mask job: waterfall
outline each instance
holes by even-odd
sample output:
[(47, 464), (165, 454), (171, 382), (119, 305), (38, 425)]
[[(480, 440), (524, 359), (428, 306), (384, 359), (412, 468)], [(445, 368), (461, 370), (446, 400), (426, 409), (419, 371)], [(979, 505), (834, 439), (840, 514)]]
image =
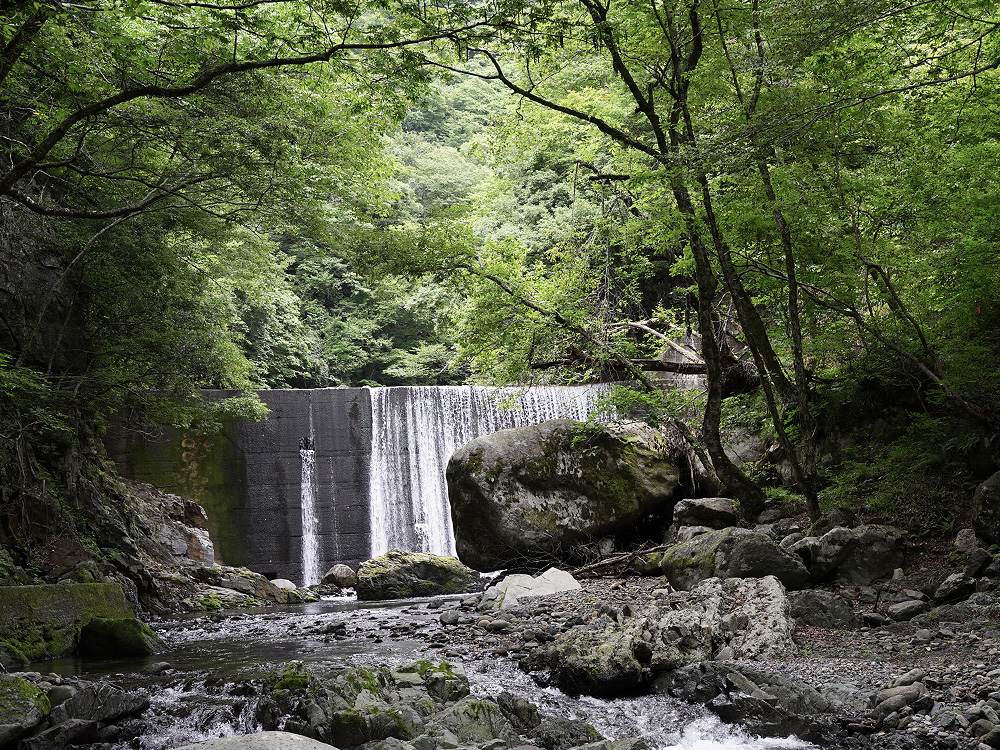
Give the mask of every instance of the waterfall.
[(414, 386), (371, 388), (372, 429), (369, 480), (371, 556), (376, 557), (393, 548), (455, 555), (455, 549), (445, 475), (448, 460), (458, 448), (475, 438), (503, 429), (534, 424), (556, 418), (585, 419), (592, 409), (601, 387), (540, 386), (525, 389), (470, 386)]
[(317, 510), (317, 487), (315, 445), (315, 433), (313, 421), (313, 405), (310, 397), (309, 408), (309, 436), (300, 439), (301, 480), (300, 488), (301, 524), (302, 531), (301, 542), (301, 556), (302, 586), (317, 585), (321, 580), (319, 540), (319, 516)]

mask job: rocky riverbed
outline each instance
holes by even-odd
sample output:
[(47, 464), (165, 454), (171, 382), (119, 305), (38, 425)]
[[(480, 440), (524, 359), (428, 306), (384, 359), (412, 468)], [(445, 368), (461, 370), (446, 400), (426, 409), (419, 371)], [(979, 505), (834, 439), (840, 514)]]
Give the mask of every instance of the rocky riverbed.
[[(938, 607), (899, 605), (921, 601), (921, 594), (908, 582), (814, 592), (822, 603), (811, 615), (793, 593), (787, 614), (797, 611), (798, 622), (789, 621), (787, 645), (779, 638), (763, 651), (752, 643), (748, 589), (734, 585), (727, 591), (675, 592), (660, 578), (586, 579), (578, 590), (525, 599), (506, 609), (482, 609), (479, 595), (460, 595), (367, 609), (345, 600), (308, 604), (284, 611), (220, 613), (153, 623), (170, 648), (165, 655), (103, 666), (92, 662), (52, 663), (62, 675), (34, 673), (26, 681), (39, 688), (32, 705), (57, 704), (79, 695), (61, 714), (73, 724), (46, 728), (41, 713), (25, 750), (56, 750), (71, 745), (161, 750), (208, 736), (278, 727), (316, 736), (336, 712), (358, 712), (357, 697), (328, 687), (353, 668), (373, 681), (361, 705), (377, 712), (402, 711), (413, 726), (381, 737), (376, 719), (359, 737), (372, 750), (449, 750), (450, 736), (430, 733), (436, 714), (462, 702), (491, 701), (497, 705), (497, 737), (462, 740), (455, 745), (502, 750), (527, 744), (557, 750), (600, 741), (585, 728), (602, 724), (593, 717), (619, 701), (576, 700), (546, 685), (557, 685), (572, 692), (574, 671), (564, 671), (566, 648), (594, 637), (607, 641), (607, 665), (638, 670), (631, 686), (614, 682), (615, 695), (648, 691), (650, 698), (627, 698), (629, 717), (657, 716), (658, 731), (669, 725), (671, 734), (641, 732), (636, 717), (601, 729), (609, 740), (682, 747), (754, 747), (750, 741), (727, 739), (681, 745), (684, 729), (713, 715), (768, 736), (798, 735), (819, 746), (851, 748), (947, 747), (974, 750), (1000, 745), (1000, 604), (994, 592), (977, 592), (966, 602)], [(471, 695), (436, 705), (434, 711), (413, 692), (423, 662), (472, 675)], [(518, 727), (498, 701), (504, 689), (515, 699), (541, 705), (544, 720), (568, 720), (548, 734)], [(132, 713), (87, 716), (87, 698), (110, 683), (140, 700), (118, 701)], [(276, 701), (274, 676), (295, 660), (309, 676), (277, 689), (305, 691)], [(693, 604), (718, 616), (719, 628), (705, 633), (681, 616)], [(687, 666), (666, 663), (684, 642), (691, 653), (709, 649)], [(850, 624), (824, 628), (803, 624), (832, 611)], [(889, 621), (886, 613), (922, 610), (911, 620)], [(328, 694), (326, 704), (305, 699), (319, 684)], [(579, 686), (593, 693), (603, 676)], [(119, 675), (96, 680), (99, 668)], [(628, 636), (628, 654), (614, 638)], [(835, 594), (847, 610), (833, 608)], [(775, 632), (775, 621), (757, 635)], [(783, 613), (760, 610), (769, 618)]]

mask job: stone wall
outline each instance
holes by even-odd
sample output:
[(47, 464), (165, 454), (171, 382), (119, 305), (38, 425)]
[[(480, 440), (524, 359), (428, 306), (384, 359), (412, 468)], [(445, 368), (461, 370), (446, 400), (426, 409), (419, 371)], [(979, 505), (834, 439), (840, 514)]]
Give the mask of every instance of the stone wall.
[[(371, 409), (369, 392), (361, 387), (305, 390), (268, 390), (259, 394), (270, 410), (269, 419), (256, 423), (238, 419), (224, 425), (222, 432), (209, 435), (163, 428), (156, 435), (112, 431), (106, 440), (108, 450), (125, 476), (198, 501), (206, 510), (218, 560), (226, 564), (244, 566), (268, 576), (301, 581), (301, 447), (308, 445), (315, 451), (317, 508), (320, 521), (320, 562), (323, 570), (337, 562), (358, 563), (369, 558), (369, 514), (368, 481), (371, 438)], [(227, 392), (206, 392), (208, 398), (225, 397)]]

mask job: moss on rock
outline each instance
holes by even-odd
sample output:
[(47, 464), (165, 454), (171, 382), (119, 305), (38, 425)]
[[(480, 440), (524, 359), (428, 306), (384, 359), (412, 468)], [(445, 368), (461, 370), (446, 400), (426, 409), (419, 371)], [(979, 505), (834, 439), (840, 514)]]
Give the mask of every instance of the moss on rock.
[(69, 655), (75, 652), (79, 646), (81, 630), (90, 622), (101, 619), (137, 621), (119, 585), (112, 583), (94, 583), (66, 585), (39, 585), (0, 587), (0, 661), (5, 667), (21, 666), (29, 662)]
[(471, 590), (477, 584), (478, 576), (454, 557), (437, 555), (430, 553), (408, 552), (394, 549), (380, 557), (362, 563), (357, 572), (358, 580), (356, 589), (359, 600), (382, 600), (455, 593)]

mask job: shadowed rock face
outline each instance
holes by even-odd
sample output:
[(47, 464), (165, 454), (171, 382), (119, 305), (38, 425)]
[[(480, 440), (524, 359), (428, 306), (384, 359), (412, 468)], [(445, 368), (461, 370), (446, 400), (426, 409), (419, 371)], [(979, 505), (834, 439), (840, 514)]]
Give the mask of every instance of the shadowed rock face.
[(571, 562), (578, 544), (634, 526), (645, 514), (670, 501), (678, 484), (679, 472), (666, 456), (656, 432), (639, 426), (582, 430), (579, 423), (568, 420), (552, 420), (539, 425), (505, 430), (471, 441), (456, 452), (449, 463), (447, 478), (458, 556), (466, 564), (483, 572), (504, 567), (519, 559), (555, 558)]

